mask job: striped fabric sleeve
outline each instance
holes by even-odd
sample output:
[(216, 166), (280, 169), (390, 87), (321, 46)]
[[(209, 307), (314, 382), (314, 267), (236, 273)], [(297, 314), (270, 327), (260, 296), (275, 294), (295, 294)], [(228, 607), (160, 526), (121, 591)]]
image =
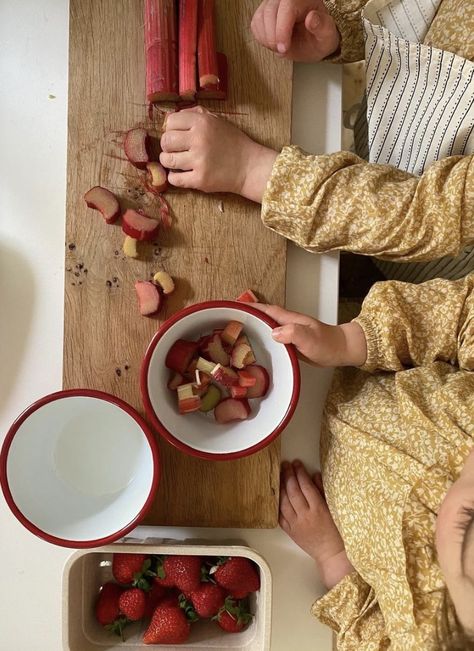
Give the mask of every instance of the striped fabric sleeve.
[(411, 367), (427, 365), (435, 361), (444, 361), (469, 371), (474, 371), (474, 273), (458, 281), (436, 279), (417, 285), (395, 281), (386, 281), (375, 284), (364, 301), (360, 315), (354, 320), (362, 327), (366, 336), (368, 356), (363, 369), (369, 372), (383, 371), (396, 371)]
[(276, 160), (262, 201), (262, 220), (266, 226), (304, 248), (319, 253), (337, 250), (348, 251), (394, 261), (425, 261), (448, 255), (455, 255), (468, 245), (474, 243), (474, 156), (453, 156), (434, 163), (420, 178), (387, 165), (368, 163), (351, 152), (340, 152), (328, 155), (307, 155), (299, 148), (292, 146), (284, 148)]
[(361, 12), (368, 0), (323, 0), (326, 8), (329, 13), (333, 18), (341, 35), (341, 45), (339, 50), (325, 60), (334, 63), (348, 63), (363, 60), (365, 56), (364, 43), (364, 35), (361, 14)]

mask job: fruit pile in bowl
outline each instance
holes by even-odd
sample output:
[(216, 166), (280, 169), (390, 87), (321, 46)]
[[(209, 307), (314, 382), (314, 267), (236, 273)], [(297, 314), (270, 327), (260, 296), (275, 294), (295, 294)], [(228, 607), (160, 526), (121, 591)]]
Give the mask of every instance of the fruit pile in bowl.
[(286, 426), (294, 413), (299, 396), (300, 378), (298, 362), (293, 347), (277, 343), (270, 335), (276, 323), (262, 311), (248, 304), (234, 301), (210, 301), (189, 306), (168, 319), (158, 330), (147, 349), (141, 371), (141, 391), (146, 413), (152, 424), (165, 439), (186, 453), (208, 459), (224, 460), (246, 456), (260, 450), (274, 440)]
[(142, 621), (147, 625), (142, 638), (145, 644), (182, 644), (190, 638), (193, 626), (201, 620), (212, 620), (225, 633), (237, 633), (244, 630), (252, 619), (248, 596), (260, 589), (260, 579), (257, 566), (249, 559), (240, 556), (230, 557), (219, 557), (192, 555), (149, 555), (137, 553), (117, 553), (113, 555), (112, 571), (115, 581), (109, 581), (102, 585), (95, 604), (95, 617), (99, 624), (125, 640), (128, 626), (134, 622)]

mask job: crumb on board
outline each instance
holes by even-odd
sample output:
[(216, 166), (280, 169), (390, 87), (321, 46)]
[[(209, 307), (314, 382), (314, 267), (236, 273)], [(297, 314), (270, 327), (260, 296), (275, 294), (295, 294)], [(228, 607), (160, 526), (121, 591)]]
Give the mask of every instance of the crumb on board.
[(220, 201), (218, 205), (218, 210), (222, 213), (226, 212), (225, 211), (224, 206), (224, 202), (222, 201)]

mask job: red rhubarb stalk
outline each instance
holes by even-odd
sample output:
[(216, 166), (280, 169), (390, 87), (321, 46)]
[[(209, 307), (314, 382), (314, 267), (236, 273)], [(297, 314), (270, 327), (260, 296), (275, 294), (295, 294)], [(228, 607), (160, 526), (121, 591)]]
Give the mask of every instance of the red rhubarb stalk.
[(204, 88), (217, 85), (219, 81), (219, 73), (215, 34), (214, 7), (214, 0), (199, 0), (198, 42), (198, 58), (199, 84), (200, 88)]
[(150, 102), (178, 100), (178, 78), (176, 24), (175, 0), (145, 0), (145, 44), (146, 66), (146, 86), (147, 98)]
[(196, 60), (197, 40), (198, 0), (179, 0), (179, 95), (184, 100), (194, 100), (196, 93), (196, 72), (197, 64)]

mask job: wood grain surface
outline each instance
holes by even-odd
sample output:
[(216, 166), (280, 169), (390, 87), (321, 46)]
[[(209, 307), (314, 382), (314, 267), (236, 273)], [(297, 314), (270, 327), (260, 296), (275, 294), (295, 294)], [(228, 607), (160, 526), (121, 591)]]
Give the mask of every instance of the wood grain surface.
[[(70, 38), (64, 366), (64, 388), (95, 388), (119, 396), (143, 414), (139, 388), (140, 365), (147, 346), (160, 323), (185, 305), (208, 299), (234, 298), (246, 288), (252, 288), (267, 301), (283, 304), (285, 292), (286, 242), (262, 225), (258, 206), (234, 196), (172, 191), (166, 194), (174, 214), (174, 226), (154, 243), (142, 243), (140, 260), (126, 259), (122, 252), (123, 234), (119, 225), (106, 225), (98, 212), (87, 209), (82, 195), (91, 187), (100, 183), (118, 195), (122, 207), (141, 207), (151, 214), (159, 212), (155, 198), (143, 190), (143, 175), (125, 160), (122, 149), (124, 131), (142, 125), (159, 139), (163, 116), (156, 108), (151, 116), (145, 98), (143, 3), (139, 0), (70, 0)], [(276, 526), (279, 479), (280, 443), (276, 442), (249, 458), (225, 462), (209, 462), (182, 454), (160, 439), (162, 480), (153, 506), (145, 520), (147, 524), (265, 528)], [(277, 149), (290, 141), (292, 64), (280, 60), (253, 42), (248, 25), (259, 0), (216, 0), (219, 48), (229, 56), (230, 92), (227, 102), (206, 102), (214, 111), (220, 111), (259, 141)], [(133, 284), (138, 279), (149, 279), (157, 269), (167, 270), (176, 280), (177, 288), (157, 320), (139, 316)]]

